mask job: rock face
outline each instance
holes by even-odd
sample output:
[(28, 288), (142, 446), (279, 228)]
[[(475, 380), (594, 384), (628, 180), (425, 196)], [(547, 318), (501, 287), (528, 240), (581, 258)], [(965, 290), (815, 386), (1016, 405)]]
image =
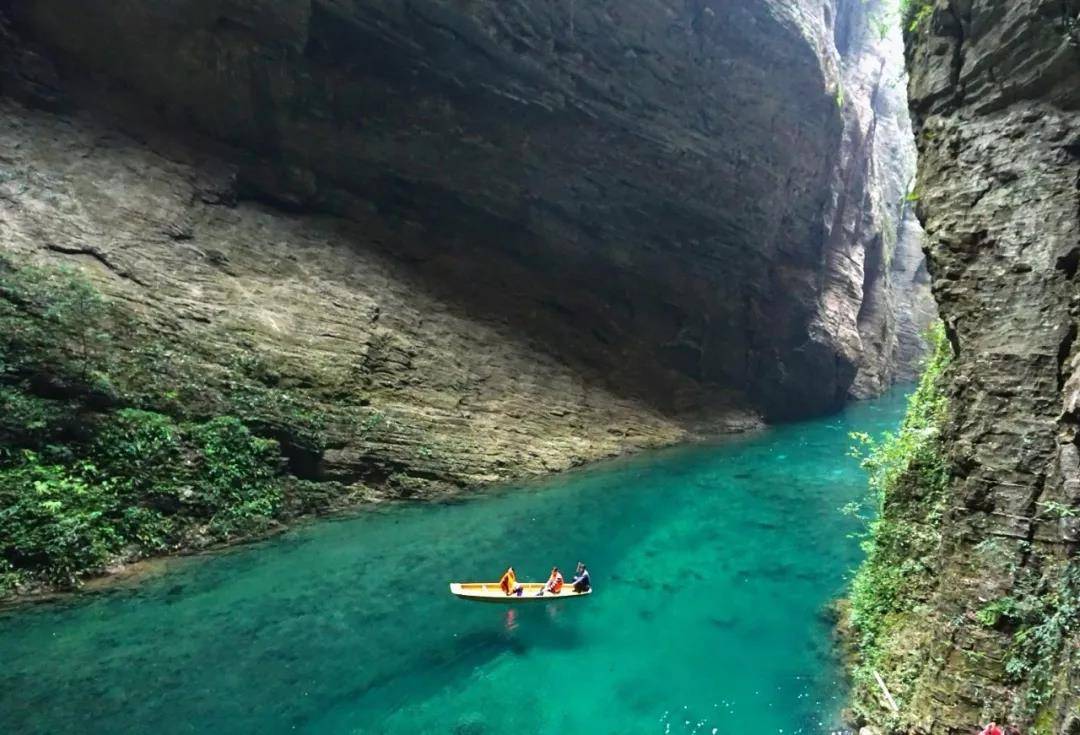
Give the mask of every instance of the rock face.
[(918, 182), (919, 214), (926, 227), (933, 286), (955, 355), (949, 386), (950, 416), (945, 441), (955, 474), (936, 558), (910, 561), (932, 566), (939, 582), (907, 634), (895, 638), (894, 661), (906, 661), (899, 731), (964, 734), (991, 719), (1013, 722), (1029, 733), (1080, 733), (1078, 662), (1077, 510), (1080, 506), (1080, 353), (1076, 342), (1080, 306), (1077, 267), (1080, 262), (1080, 4), (1074, 0), (937, 0), (914, 7), (908, 50), (911, 104), (921, 153)]
[[(103, 290), (134, 313), (149, 335), (117, 335), (117, 342), (132, 350), (163, 343), (168, 351), (159, 371), (162, 394), (179, 391), (185, 403), (199, 398), (183, 394), (191, 373), (229, 392), (245, 373), (278, 392), (306, 413), (320, 415), (328, 447), (313, 468), (295, 470), (313, 477), (400, 495), (418, 494), (433, 484), (473, 485), (518, 474), (556, 471), (586, 460), (680, 440), (687, 429), (644, 404), (619, 397), (560, 362), (498, 315), (472, 315), (438, 297), (408, 266), (383, 254), (375, 241), (391, 237), (381, 220), (354, 222), (327, 217), (291, 216), (255, 203), (236, 202), (235, 169), (159, 140), (152, 151), (142, 142), (78, 117), (67, 119), (6, 104), (0, 129), (6, 176), (0, 187), (0, 214), (5, 252), (36, 260), (61, 258), (87, 269)], [(734, 430), (755, 425), (753, 414), (726, 410), (713, 418)]]
[[(79, 257), (94, 268), (105, 288), (129, 301), (162, 330), (221, 346), (199, 359), (246, 349), (268, 354), (285, 381), (334, 417), (323, 471), (346, 480), (404, 475), (460, 483), (562, 467), (574, 462), (708, 431), (828, 411), (908, 375), (920, 352), (917, 334), (929, 300), (919, 288), (918, 232), (900, 205), (913, 164), (902, 97), (899, 41), (875, 36), (868, 18), (877, 2), (508, 2), (492, 0), (261, 0), (130, 2), (107, 0), (22, 0), (0, 4), (12, 22), (0, 40), (4, 93), (48, 112), (5, 106), (8, 171), (0, 201), (6, 247), (51, 258)], [(350, 401), (395, 416), (387, 436), (372, 438), (335, 413)]]
[(833, 35), (841, 58), (841, 78), (838, 90), (846, 122), (840, 167), (834, 172), (833, 197), (827, 212), (828, 235), (827, 278), (821, 321), (826, 332), (840, 335), (859, 370), (849, 392), (856, 397), (872, 397), (894, 382), (914, 380), (926, 346), (923, 335), (936, 315), (922, 252), (922, 229), (915, 216), (909, 197), (915, 176), (916, 154), (907, 107), (902, 35), (892, 20), (891, 3), (848, 0), (837, 7), (838, 23)]

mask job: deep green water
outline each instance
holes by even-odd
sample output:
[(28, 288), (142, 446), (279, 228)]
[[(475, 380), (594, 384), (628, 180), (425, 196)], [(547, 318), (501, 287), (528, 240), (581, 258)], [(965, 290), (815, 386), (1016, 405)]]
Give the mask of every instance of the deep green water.
[[(309, 524), (281, 537), (220, 555), (185, 560), (140, 585), (0, 615), (0, 733), (461, 733), (590, 733), (826, 733), (836, 730), (844, 693), (823, 608), (842, 591), (847, 574), (859, 560), (855, 523), (837, 509), (863, 492), (864, 478), (846, 453), (852, 429), (875, 433), (897, 425), (904, 398), (898, 393), (822, 420), (786, 426), (749, 438), (658, 452), (455, 503), (392, 507), (350, 519)], [(509, 608), (458, 601), (446, 592), (451, 579), (495, 579), (508, 562), (525, 578), (541, 580), (553, 562), (569, 569), (579, 557), (589, 561), (597, 592), (587, 599)]]

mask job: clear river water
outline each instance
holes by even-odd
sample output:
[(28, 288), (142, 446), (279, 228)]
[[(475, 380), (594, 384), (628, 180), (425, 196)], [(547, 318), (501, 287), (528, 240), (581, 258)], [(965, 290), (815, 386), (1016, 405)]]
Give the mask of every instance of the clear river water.
[[(905, 396), (899, 392), (819, 420), (782, 426), (756, 435), (649, 453), (451, 502), (385, 506), (350, 518), (309, 523), (270, 540), (219, 554), (182, 559), (140, 583), (0, 614), (0, 734), (318, 733), (450, 733), (462, 735), (615, 733), (698, 734), (828, 733), (838, 730), (845, 685), (833, 651), (827, 605), (841, 593), (858, 558), (857, 522), (837, 510), (865, 492), (865, 478), (848, 452), (850, 431), (882, 432), (899, 424)], [(495, 579), (510, 562), (524, 579), (543, 580), (553, 563), (569, 571), (579, 558), (589, 563), (596, 591), (590, 598), (510, 607), (460, 601), (448, 595), (448, 581)]]

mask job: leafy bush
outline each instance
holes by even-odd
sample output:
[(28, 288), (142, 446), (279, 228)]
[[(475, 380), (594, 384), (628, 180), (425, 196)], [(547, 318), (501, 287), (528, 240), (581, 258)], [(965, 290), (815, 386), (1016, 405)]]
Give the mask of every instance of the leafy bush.
[(212, 515), (211, 530), (220, 537), (263, 528), (276, 515), (281, 503), (281, 489), (278, 479), (279, 450), (276, 441), (254, 437), (238, 419), (231, 417), (219, 417), (192, 430), (191, 439), (198, 453), (195, 462), (196, 498)]
[(173, 483), (181, 457), (181, 436), (178, 428), (170, 417), (152, 412), (134, 409), (122, 409), (111, 414), (98, 428), (90, 451), (103, 471), (113, 476), (124, 478), (124, 490), (128, 495), (136, 496)]
[(84, 385), (101, 378), (100, 369), (107, 359), (109, 310), (104, 299), (91, 283), (71, 269), (47, 269), (26, 265), (16, 268), (8, 259), (0, 257), (0, 377), (39, 372), (42, 366), (52, 367), (63, 378), (80, 380)]
[[(71, 416), (71, 406), (63, 401), (46, 399), (30, 394), (24, 386), (6, 386), (0, 383), (0, 443), (12, 444), (18, 441), (34, 446), (39, 446), (56, 435)], [(4, 447), (0, 446), (0, 455), (4, 451)]]
[[(0, 254), (0, 591), (34, 580), (65, 586), (117, 559), (132, 558), (190, 543), (220, 540), (265, 529), (282, 511), (283, 478), (278, 441), (254, 435), (243, 419), (228, 414), (204, 418), (146, 410), (147, 397), (160, 390), (159, 381), (141, 362), (137, 341), (118, 352), (110, 335), (126, 324), (124, 316), (76, 271), (15, 266)], [(252, 424), (311, 437), (313, 445), (317, 428), (290, 395), (269, 388), (261, 392), (246, 385), (234, 393), (259, 404)], [(154, 361), (159, 353), (147, 349), (146, 361)], [(304, 420), (298, 430), (288, 422)]]
[(256, 437), (235, 417), (220, 417), (203, 424), (177, 426), (168, 416), (125, 409), (102, 426), (83, 458), (67, 463), (53, 463), (29, 449), (0, 467), (0, 555), (7, 568), (27, 570), (54, 584), (71, 585), (85, 572), (100, 569), (113, 555), (139, 556), (175, 545), (179, 532), (204, 524), (211, 539), (222, 539), (267, 528), (282, 504), (277, 442)]
[(23, 575), (17, 570), (5, 559), (0, 558), (0, 592), (17, 588), (22, 581)]
[(1016, 615), (1018, 608), (1018, 603), (1011, 597), (1004, 597), (988, 603), (975, 613), (975, 619), (982, 625), (990, 628), (995, 627), (1004, 619), (1012, 618)]
[(874, 32), (880, 40), (885, 40), (895, 23), (899, 22), (902, 28), (912, 33), (918, 31), (926, 20), (932, 16), (933, 10), (932, 0), (899, 0), (893, 4), (883, 4), (879, 11), (869, 16), (868, 21)]
[(880, 666), (888, 636), (925, 597), (933, 581), (933, 557), (941, 538), (938, 529), (949, 479), (949, 468), (943, 453), (939, 435), (949, 405), (943, 391), (943, 378), (953, 355), (940, 323), (929, 335), (933, 351), (914, 394), (909, 398), (907, 411), (900, 430), (877, 441), (865, 434), (852, 434), (857, 446), (853, 451), (868, 474), (869, 494), (863, 503), (848, 510), (865, 518), (868, 524), (863, 546), (867, 557), (853, 580), (850, 595), (850, 624), (855, 633), (859, 656), (854, 676), (857, 689), (869, 693), (876, 687), (871, 673)]
[(0, 471), (0, 550), (8, 567), (33, 570), (52, 583), (69, 585), (85, 570), (97, 568), (122, 546), (122, 539), (111, 521), (118, 511), (114, 487), (107, 481), (95, 480), (97, 469), (83, 461), (70, 467), (42, 463), (36, 454), (26, 451), (20, 460)]
[(1080, 630), (1080, 567), (1074, 563), (1049, 571), (1048, 577), (1057, 576), (1057, 582), (1041, 590), (1034, 590), (1022, 595), (1010, 607), (1008, 614), (1016, 628), (1005, 664), (1005, 673), (1013, 683), (1026, 683), (1023, 699), (1018, 702), (1014, 715), (1018, 717), (1032, 717), (1042, 707), (1051, 701), (1056, 691), (1054, 678), (1062, 672), (1056, 665), (1067, 641)]
[(920, 28), (924, 21), (928, 19), (933, 13), (933, 3), (929, 0), (900, 0), (899, 14), (905, 26), (909, 32), (915, 32)]

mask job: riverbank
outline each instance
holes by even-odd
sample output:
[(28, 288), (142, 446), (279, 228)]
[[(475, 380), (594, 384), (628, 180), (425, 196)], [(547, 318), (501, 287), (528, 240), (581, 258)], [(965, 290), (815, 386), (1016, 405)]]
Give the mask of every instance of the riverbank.
[[(393, 502), (374, 512), (299, 526), (268, 540), (217, 555), (180, 559), (168, 571), (116, 594), (76, 596), (59, 605), (39, 605), (5, 613), (0, 648), (0, 729), (28, 733), (106, 733), (122, 724), (127, 730), (168, 732), (173, 721), (201, 731), (341, 733), (369, 729), (391, 734), (422, 731), (575, 733), (582, 723), (602, 722), (616, 731), (639, 731), (653, 724), (676, 735), (720, 729), (741, 732), (828, 732), (844, 705), (843, 673), (833, 654), (830, 620), (822, 611), (844, 589), (844, 576), (860, 559), (855, 521), (837, 508), (865, 494), (865, 476), (846, 454), (849, 432), (894, 429), (903, 408), (903, 395), (853, 405), (841, 414), (706, 444), (676, 447), (595, 464), (555, 476), (469, 494), (445, 503)], [(446, 590), (450, 580), (492, 578), (512, 562), (525, 580), (541, 579), (553, 563), (569, 569), (580, 558), (590, 564), (597, 592), (580, 606), (541, 606), (507, 618), (505, 609), (455, 600)], [(482, 703), (510, 700), (514, 708), (492, 708)]]
[[(580, 462), (567, 469), (547, 474), (526, 473), (483, 485), (465, 486), (446, 484), (428, 489), (423, 497), (404, 497), (382, 494), (363, 488), (352, 494), (337, 493), (325, 504), (311, 511), (284, 518), (256, 532), (210, 542), (208, 534), (195, 533), (190, 536), (200, 545), (180, 545), (154, 554), (111, 558), (102, 568), (85, 571), (74, 585), (51, 585), (38, 580), (0, 594), (0, 611), (31, 605), (65, 600), (79, 594), (106, 591), (115, 586), (123, 586), (163, 572), (176, 561), (185, 557), (221, 554), (236, 548), (261, 542), (307, 524), (325, 520), (342, 519), (405, 503), (435, 504), (462, 501), (512, 488), (525, 488), (553, 481), (554, 477), (633, 458), (640, 452), (624, 452), (588, 462)], [(721, 440), (768, 430), (764, 424), (754, 423), (722, 435), (693, 435), (680, 442), (680, 446), (707, 445)], [(673, 448), (679, 445), (672, 444), (667, 447), (653, 447), (653, 451)]]

